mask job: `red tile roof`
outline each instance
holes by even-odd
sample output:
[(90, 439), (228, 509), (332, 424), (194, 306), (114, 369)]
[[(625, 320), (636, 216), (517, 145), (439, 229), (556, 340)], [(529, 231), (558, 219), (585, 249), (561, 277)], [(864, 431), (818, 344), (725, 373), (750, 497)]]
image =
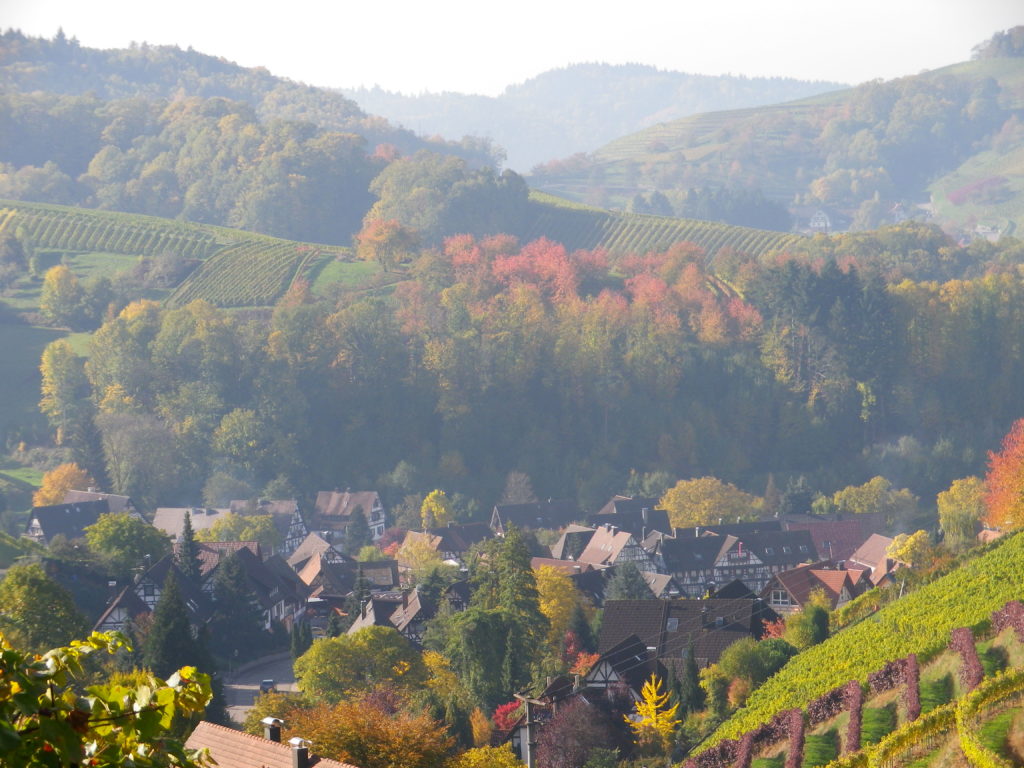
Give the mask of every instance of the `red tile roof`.
[[(207, 748), (219, 768), (292, 768), (292, 755), (293, 749), (289, 744), (272, 741), (261, 737), (202, 721), (191, 734), (186, 742), (186, 747), (193, 749)], [(351, 764), (319, 757), (310, 753), (309, 762), (310, 768), (358, 768)]]

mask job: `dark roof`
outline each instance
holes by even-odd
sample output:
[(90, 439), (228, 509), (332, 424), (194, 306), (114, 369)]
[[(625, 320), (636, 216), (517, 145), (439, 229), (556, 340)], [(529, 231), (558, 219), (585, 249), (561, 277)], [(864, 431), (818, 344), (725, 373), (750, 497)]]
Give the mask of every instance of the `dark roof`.
[(576, 560), (583, 551), (596, 529), (592, 527), (570, 524), (562, 533), (558, 541), (550, 548), (553, 558), (561, 560)]
[(38, 521), (42, 531), (43, 540), (48, 543), (55, 535), (62, 535), (69, 539), (83, 538), (85, 528), (96, 523), (100, 515), (109, 513), (109, 505), (106, 499), (99, 500), (33, 507), (25, 530), (27, 535), (34, 521)]
[(472, 523), (454, 524), (444, 527), (426, 529), (422, 532), (410, 531), (405, 535), (408, 537), (424, 537), (434, 550), (438, 552), (465, 553), (475, 544), (487, 539), (493, 538), (494, 534), (490, 527), (485, 523)]
[(733, 599), (737, 598), (754, 599), (758, 597), (747, 585), (740, 580), (733, 580), (719, 589), (714, 591), (711, 597)]
[(841, 519), (819, 518), (809, 515), (792, 516), (784, 519), (785, 530), (805, 530), (809, 531), (820, 556), (837, 561), (849, 559), (853, 554), (872, 534), (884, 529), (884, 520), (880, 521), (878, 516), (871, 514), (849, 514)]
[(760, 638), (763, 632), (763, 620), (777, 620), (777, 615), (760, 600), (711, 598), (703, 600), (606, 600), (597, 651), (603, 653), (635, 634), (647, 648), (652, 648), (656, 658), (668, 667), (680, 668), (689, 649), (693, 645), (695, 657), (705, 664), (716, 663), (725, 648), (743, 637)]
[(105, 500), (108, 504), (110, 513), (118, 513), (134, 510), (135, 506), (130, 497), (123, 495), (111, 494), (90, 490), (83, 491), (79, 490), (68, 490), (64, 496), (63, 503), (79, 503), (91, 501)]
[[(200, 572), (204, 581), (215, 570), (225, 556), (240, 549), (248, 549), (259, 557), (261, 554), (259, 542), (251, 542), (195, 542), (200, 566)], [(182, 542), (177, 540), (173, 546), (173, 551), (176, 558), (180, 557)]]
[(667, 511), (640, 504), (648, 500), (630, 500), (617, 501), (615, 511), (611, 513), (599, 513), (588, 517), (587, 523), (594, 526), (612, 525), (632, 533), (638, 541), (645, 538), (654, 531), (670, 534), (672, 530)]
[(789, 565), (818, 560), (818, 553), (809, 531), (764, 531), (740, 535), (736, 547), (740, 546), (753, 552), (766, 565)]
[(661, 553), (667, 568), (670, 572), (677, 573), (688, 570), (699, 570), (712, 568), (724, 546), (729, 541), (729, 537), (710, 536), (678, 536), (674, 539), (666, 538), (661, 543)]
[(708, 525), (679, 529), (675, 532), (677, 537), (695, 537), (711, 533), (721, 535), (734, 535), (741, 537), (746, 534), (775, 531), (782, 531), (784, 527), (781, 520), (774, 518), (770, 519)]
[(526, 529), (560, 529), (580, 518), (581, 514), (575, 502), (569, 499), (523, 504), (515, 504), (495, 505), (492, 515), (491, 526), (495, 531), (503, 530), (510, 524)]

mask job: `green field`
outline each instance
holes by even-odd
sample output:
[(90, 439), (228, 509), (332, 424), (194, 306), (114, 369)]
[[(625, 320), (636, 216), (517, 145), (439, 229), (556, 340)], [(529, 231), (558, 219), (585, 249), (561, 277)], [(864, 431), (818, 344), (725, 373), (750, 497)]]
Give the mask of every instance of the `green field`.
[(11, 427), (26, 424), (42, 425), (46, 422), (37, 409), (40, 393), (39, 361), (45, 345), (65, 335), (64, 331), (35, 327), (14, 323), (2, 323), (0, 327), (0, 339), (5, 353), (0, 378), (0, 434), (6, 434)]

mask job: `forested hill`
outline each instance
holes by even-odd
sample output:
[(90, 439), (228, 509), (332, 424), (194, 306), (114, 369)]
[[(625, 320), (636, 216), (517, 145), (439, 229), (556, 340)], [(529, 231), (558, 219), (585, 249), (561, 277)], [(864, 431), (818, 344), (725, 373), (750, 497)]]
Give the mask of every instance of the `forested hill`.
[(852, 88), (786, 104), (705, 114), (663, 123), (607, 143), (591, 155), (552, 162), (536, 170), (530, 180), (534, 188), (594, 204), (626, 208), (637, 194), (657, 190), (666, 197), (677, 214), (684, 214), (687, 191), (693, 188), (760, 189), (769, 198), (795, 208), (826, 206), (861, 229), (889, 222), (894, 208), (912, 213), (914, 204), (932, 202), (940, 220), (972, 229), (988, 218), (986, 232), (1005, 232), (1024, 222), (1024, 176), (1019, 171), (1024, 132), (1021, 126), (1024, 61), (1016, 47), (996, 43), (1010, 36), (997, 37), (978, 48), (975, 60), (889, 82), (874, 81)]
[[(222, 98), (247, 104), (261, 120), (293, 120), (313, 123), (324, 129), (352, 132), (364, 137), (371, 148), (378, 143), (390, 143), (406, 154), (425, 148), (438, 149), (439, 141), (425, 141), (410, 131), (391, 125), (383, 118), (368, 114), (338, 92), (277, 77), (262, 67), (246, 68), (225, 59), (174, 46), (133, 45), (127, 49), (100, 50), (82, 46), (60, 33), (52, 40), (27, 36), (9, 29), (0, 36), (0, 89), (6, 94), (43, 92), (63, 96), (86, 96), (104, 101), (136, 100), (157, 101)], [(469, 141), (461, 145), (450, 143), (443, 148), (479, 164), (491, 161), (486, 143)]]
[(787, 78), (751, 78), (729, 75), (714, 76), (662, 70), (641, 64), (584, 63), (547, 71), (522, 83), (509, 86), (497, 97), (446, 92), (405, 95), (376, 88), (342, 89), (364, 109), (419, 132), (452, 138), (469, 135), (490, 137), (507, 152), (507, 166), (524, 173), (539, 163), (581, 152), (589, 152), (621, 136), (632, 133), (655, 124), (699, 113), (784, 102), (847, 87), (843, 84), (820, 81), (809, 82)]

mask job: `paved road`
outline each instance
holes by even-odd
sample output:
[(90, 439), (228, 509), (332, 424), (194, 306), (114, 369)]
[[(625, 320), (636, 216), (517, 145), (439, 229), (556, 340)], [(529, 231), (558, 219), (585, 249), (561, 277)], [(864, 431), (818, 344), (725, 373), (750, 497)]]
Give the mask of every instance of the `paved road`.
[(265, 679), (274, 679), (278, 691), (297, 691), (292, 668), (292, 660), (290, 656), (256, 665), (229, 678), (225, 686), (228, 713), (232, 720), (238, 723), (243, 722), (249, 711), (255, 698), (259, 693), (260, 682)]

